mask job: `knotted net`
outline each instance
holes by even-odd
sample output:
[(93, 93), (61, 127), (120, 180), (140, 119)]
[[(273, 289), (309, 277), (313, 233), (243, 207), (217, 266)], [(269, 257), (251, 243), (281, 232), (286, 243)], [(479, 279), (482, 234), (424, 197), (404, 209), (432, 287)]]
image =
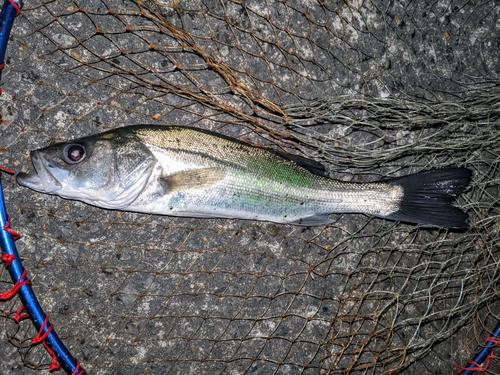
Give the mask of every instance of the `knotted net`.
[[(93, 374), (309, 374), (450, 373), (453, 363), (465, 364), (499, 320), (500, 117), (499, 62), (500, 9), (497, 2), (316, 1), (47, 1), (29, 0), (14, 24), (3, 81), (0, 146), (3, 164), (24, 171), (31, 167), (27, 152), (58, 140), (88, 135), (119, 126), (146, 123), (185, 125), (209, 129), (252, 143), (312, 158), (325, 164), (333, 178), (366, 182), (455, 164), (474, 170), (472, 186), (457, 203), (470, 214), (471, 228), (466, 231), (421, 228), (358, 215), (332, 215), (336, 222), (324, 227), (304, 227), (238, 220), (175, 218), (104, 210), (23, 189), (12, 180), (3, 182), (12, 225), (23, 235), (17, 245), (42, 306), (73, 355)], [(23, 374), (46, 371), (51, 360), (42, 346), (31, 346), (29, 339), (36, 333), (28, 320), (17, 324), (11, 319), (19, 304), (16, 299), (2, 305), (2, 374)], [(11, 283), (5, 270), (0, 276), (5, 290)], [(499, 362), (492, 361), (488, 371), (499, 373)]]

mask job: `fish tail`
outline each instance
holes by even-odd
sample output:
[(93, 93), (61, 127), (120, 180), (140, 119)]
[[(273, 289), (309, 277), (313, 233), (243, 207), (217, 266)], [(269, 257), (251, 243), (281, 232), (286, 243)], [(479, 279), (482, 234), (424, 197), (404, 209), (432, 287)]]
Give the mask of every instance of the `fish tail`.
[(404, 192), (398, 211), (384, 217), (391, 219), (412, 223), (451, 228), (465, 228), (469, 227), (468, 220), (468, 215), (459, 208), (452, 205), (453, 199), (466, 189), (469, 184), (471, 179), (472, 171), (466, 168), (453, 167), (426, 171), (395, 179), (387, 182), (393, 185), (398, 185), (402, 187)]

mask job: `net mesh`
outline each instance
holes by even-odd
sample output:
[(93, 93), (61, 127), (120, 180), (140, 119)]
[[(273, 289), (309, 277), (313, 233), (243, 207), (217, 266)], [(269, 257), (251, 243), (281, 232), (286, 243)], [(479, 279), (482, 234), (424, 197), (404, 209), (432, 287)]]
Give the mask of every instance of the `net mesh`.
[[(497, 2), (303, 1), (46, 1), (29, 0), (14, 24), (3, 81), (0, 148), (3, 164), (24, 171), (31, 167), (27, 152), (56, 140), (70, 139), (129, 124), (152, 123), (197, 126), (250, 142), (322, 161), (335, 179), (368, 181), (451, 165), (463, 165), (475, 171), (471, 188), (457, 203), (471, 215), (471, 230), (460, 232), (405, 225), (359, 215), (332, 215), (336, 222), (325, 227), (304, 227), (238, 220), (175, 218), (103, 210), (80, 203), (32, 192), (4, 179), (5, 192), (13, 227), (24, 236), (16, 243), (40, 302), (66, 345), (90, 373), (174, 374), (187, 373), (241, 374), (351, 374), (449, 372), (453, 363), (463, 364), (475, 352), (499, 320), (500, 158), (500, 107), (498, 37), (500, 30), (500, 10)], [(3, 337), (2, 373), (17, 374), (45, 371), (51, 360), (42, 346), (31, 346), (29, 339), (36, 334), (29, 321), (13, 322), (18, 300), (1, 304)], [(7, 290), (11, 281), (3, 270), (0, 285)], [(498, 374), (500, 367), (493, 359), (487, 371)]]

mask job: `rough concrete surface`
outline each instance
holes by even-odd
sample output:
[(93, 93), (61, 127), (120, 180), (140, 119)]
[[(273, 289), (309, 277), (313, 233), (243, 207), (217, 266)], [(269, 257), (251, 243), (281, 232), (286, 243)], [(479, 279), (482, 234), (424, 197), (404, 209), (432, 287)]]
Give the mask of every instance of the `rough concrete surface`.
[[(237, 220), (176, 218), (105, 210), (32, 191), (17, 185), (14, 179), (2, 173), (5, 197), (14, 228), (23, 236), (16, 244), (40, 302), (62, 340), (90, 374), (381, 374), (385, 372), (450, 374), (454, 363), (464, 365), (498, 321), (499, 198), (498, 193), (500, 149), (499, 91), (500, 9), (497, 1), (269, 1), (265, 2), (185, 1), (134, 2), (121, 0), (49, 1), (28, 0), (14, 24), (2, 78), (0, 163), (20, 171), (32, 170), (28, 152), (58, 140), (70, 139), (133, 123), (178, 124), (214, 130), (248, 142), (313, 158), (325, 164), (332, 177), (348, 180), (372, 180), (451, 165), (464, 165), (474, 170), (473, 186), (458, 203), (471, 214), (472, 230), (465, 232), (400, 224), (360, 215), (333, 215), (335, 223), (319, 228)], [(0, 304), (1, 375), (48, 373), (50, 358), (42, 346), (31, 347), (28, 340), (36, 334), (28, 319), (17, 325), (11, 319), (20, 302), (16, 299)], [(12, 284), (5, 269), (0, 278), (3, 291)], [(500, 373), (499, 362), (491, 361), (489, 371)]]

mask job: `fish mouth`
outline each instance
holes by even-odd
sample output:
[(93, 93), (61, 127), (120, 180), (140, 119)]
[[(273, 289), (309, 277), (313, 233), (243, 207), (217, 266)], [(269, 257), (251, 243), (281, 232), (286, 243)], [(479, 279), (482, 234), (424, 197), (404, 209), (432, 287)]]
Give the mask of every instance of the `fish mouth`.
[(21, 172), (16, 176), (16, 180), (20, 185), (25, 186), (38, 192), (47, 193), (51, 194), (58, 190), (62, 189), (62, 185), (58, 182), (45, 166), (46, 162), (42, 155), (37, 151), (32, 151), (30, 154), (31, 159), (35, 169), (36, 173), (32, 174), (25, 173)]

